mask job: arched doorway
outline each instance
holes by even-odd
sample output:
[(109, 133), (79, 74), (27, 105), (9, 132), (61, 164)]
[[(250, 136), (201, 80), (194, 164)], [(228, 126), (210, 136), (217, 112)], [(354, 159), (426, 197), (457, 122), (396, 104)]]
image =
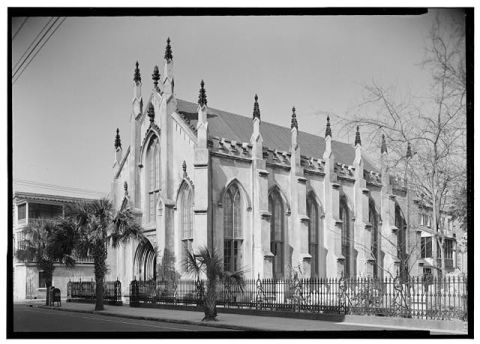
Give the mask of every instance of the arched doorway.
[(156, 254), (154, 249), (152, 245), (148, 239), (147, 239), (139, 243), (135, 254), (134, 263), (134, 275), (136, 279), (145, 281), (152, 280), (156, 280)]

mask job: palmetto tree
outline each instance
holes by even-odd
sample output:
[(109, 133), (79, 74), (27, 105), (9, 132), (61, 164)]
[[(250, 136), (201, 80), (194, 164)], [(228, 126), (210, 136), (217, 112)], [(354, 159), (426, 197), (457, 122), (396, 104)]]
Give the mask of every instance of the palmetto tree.
[(94, 263), (94, 270), (96, 286), (96, 301), (95, 310), (103, 310), (104, 292), (104, 281), (108, 268), (106, 262), (108, 245), (111, 243), (113, 247), (118, 247), (119, 243), (124, 243), (131, 239), (144, 240), (141, 227), (136, 221), (133, 214), (129, 208), (120, 209), (119, 211), (115, 211), (113, 205), (110, 200), (104, 198), (90, 202), (76, 203), (70, 210), (70, 218), (75, 222), (78, 233), (78, 238), (76, 246), (77, 254), (81, 257), (93, 257)]
[(75, 236), (75, 230), (66, 219), (56, 219), (32, 220), (23, 230), (25, 236), (15, 254), (18, 260), (29, 262), (34, 262), (39, 270), (43, 270), (45, 275), (46, 291), (46, 304), (49, 305), (49, 290), (52, 285), (52, 279), (55, 268), (55, 264), (64, 264), (69, 267), (74, 266), (75, 260), (72, 254), (74, 248)]
[(215, 251), (211, 252), (208, 248), (205, 247), (200, 249), (197, 255), (189, 251), (186, 254), (184, 261), (184, 270), (189, 274), (193, 274), (198, 281), (204, 273), (207, 279), (207, 291), (204, 300), (204, 313), (205, 315), (202, 321), (207, 321), (216, 320), (217, 313), (216, 306), (218, 295), (217, 286), (219, 282), (228, 283), (239, 286), (242, 291), (245, 284), (242, 271), (231, 272), (223, 270), (223, 262), (221, 257)]

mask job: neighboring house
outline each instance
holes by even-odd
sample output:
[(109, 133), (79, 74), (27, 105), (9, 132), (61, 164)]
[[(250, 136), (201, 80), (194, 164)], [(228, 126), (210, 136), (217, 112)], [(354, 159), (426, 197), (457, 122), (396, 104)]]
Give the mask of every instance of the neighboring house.
[(418, 220), (417, 225), (421, 232), (421, 248), (420, 259), (424, 275), (431, 274), (435, 274), (435, 270), (441, 269), (441, 248), (436, 239), (443, 233), (445, 239), (443, 248), (444, 252), (445, 270), (446, 274), (458, 272), (458, 254), (457, 235), (454, 229), (454, 220), (451, 214), (447, 212), (441, 212), (438, 231), (434, 230), (432, 218), (432, 208), (419, 201), (417, 202)]
[[(13, 246), (15, 251), (22, 246), (24, 238), (23, 228), (34, 221), (39, 221), (64, 215), (66, 206), (75, 202), (88, 200), (101, 197), (100, 193), (87, 192), (71, 188), (58, 188), (51, 185), (18, 181), (14, 183), (13, 208)], [(14, 256), (14, 300), (19, 301), (27, 299), (45, 298), (45, 279), (42, 271), (38, 270), (34, 262), (28, 262), (20, 261)], [(61, 290), (62, 297), (66, 297), (67, 283), (71, 278), (76, 280), (80, 278), (89, 280), (94, 278), (92, 260), (79, 260), (74, 268), (67, 268), (59, 263), (54, 272), (52, 284)]]

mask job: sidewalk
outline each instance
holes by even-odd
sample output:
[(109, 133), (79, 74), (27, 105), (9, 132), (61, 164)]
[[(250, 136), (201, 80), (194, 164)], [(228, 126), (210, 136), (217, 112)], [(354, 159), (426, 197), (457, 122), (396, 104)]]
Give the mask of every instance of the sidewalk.
[[(176, 323), (191, 324), (224, 328), (247, 331), (320, 331), (325, 330), (330, 331), (335, 330), (339, 331), (358, 330), (363, 328), (365, 330), (415, 330), (411, 327), (396, 326), (392, 324), (377, 324), (370, 320), (368, 325), (364, 323), (335, 322), (268, 316), (256, 316), (240, 314), (223, 313), (219, 313), (217, 317), (218, 321), (208, 322), (202, 322), (203, 312), (154, 308), (129, 307), (128, 305), (120, 306), (115, 306), (105, 305), (105, 310), (96, 312), (93, 304), (66, 302), (62, 302), (62, 307), (51, 307), (40, 305), (36, 307), (54, 309), (61, 311), (91, 313), (136, 319), (162, 321)], [(445, 334), (466, 334), (466, 333), (454, 331), (440, 331), (436, 329), (430, 329), (433, 331)], [(416, 330), (430, 330), (426, 328), (420, 329), (416, 327)]]

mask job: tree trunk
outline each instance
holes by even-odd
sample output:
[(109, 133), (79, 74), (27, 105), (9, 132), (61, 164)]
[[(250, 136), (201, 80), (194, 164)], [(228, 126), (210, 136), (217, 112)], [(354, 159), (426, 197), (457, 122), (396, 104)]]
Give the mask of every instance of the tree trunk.
[(97, 277), (96, 275), (96, 302), (95, 309), (96, 311), (103, 310), (104, 310), (104, 278), (102, 277)]
[(46, 283), (45, 281), (46, 287), (46, 305), (49, 306), (50, 304), (50, 290), (52, 283), (52, 276), (46, 276)]
[(216, 319), (217, 314), (216, 305), (217, 298), (216, 291), (216, 279), (212, 280), (208, 280), (208, 287), (204, 303), (204, 313), (205, 315), (202, 321), (215, 321)]
[(104, 310), (104, 283), (105, 275), (107, 270), (106, 265), (106, 259), (107, 255), (106, 253), (106, 249), (103, 243), (97, 248), (95, 253), (94, 260), (95, 279), (96, 285), (96, 298), (95, 311)]
[(40, 270), (44, 270), (43, 271), (45, 275), (46, 295), (46, 305), (49, 306), (50, 304), (50, 288), (52, 285), (54, 267), (53, 263), (49, 262), (42, 262), (36, 267)]

